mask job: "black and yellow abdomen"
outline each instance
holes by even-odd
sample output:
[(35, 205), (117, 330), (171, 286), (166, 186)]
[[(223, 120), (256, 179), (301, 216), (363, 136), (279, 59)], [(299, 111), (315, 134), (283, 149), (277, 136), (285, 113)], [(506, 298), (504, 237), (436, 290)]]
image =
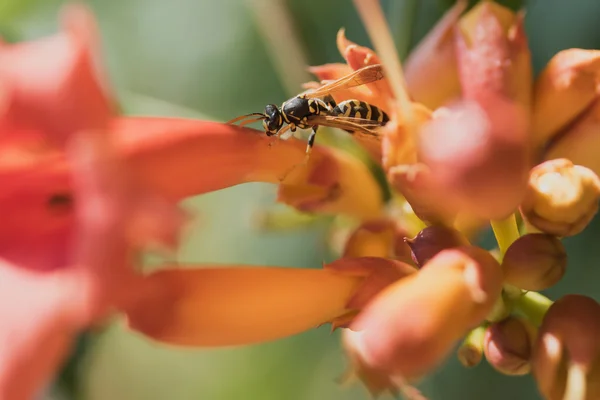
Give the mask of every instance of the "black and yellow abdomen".
[(359, 100), (347, 100), (340, 103), (332, 109), (331, 113), (332, 115), (369, 120), (384, 125), (389, 121), (388, 115), (381, 109), (375, 106)]

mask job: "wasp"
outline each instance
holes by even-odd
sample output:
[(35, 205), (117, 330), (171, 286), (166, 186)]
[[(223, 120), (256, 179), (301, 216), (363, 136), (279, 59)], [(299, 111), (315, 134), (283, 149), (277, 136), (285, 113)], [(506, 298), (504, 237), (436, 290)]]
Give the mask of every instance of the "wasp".
[(325, 126), (342, 129), (352, 134), (356, 132), (377, 137), (375, 129), (384, 125), (389, 121), (388, 115), (378, 107), (359, 100), (346, 100), (337, 104), (331, 94), (336, 92), (374, 82), (383, 78), (382, 66), (378, 64), (365, 67), (337, 80), (328, 83), (318, 88), (304, 92), (286, 101), (279, 107), (274, 104), (268, 104), (265, 108), (264, 113), (253, 113), (241, 116), (227, 122), (231, 124), (244, 120), (240, 125), (242, 126), (262, 120), (264, 129), (267, 136), (277, 135), (279, 137), (289, 130), (294, 133), (297, 128), (304, 129), (313, 129), (308, 140), (306, 153), (309, 154), (314, 145), (318, 126)]

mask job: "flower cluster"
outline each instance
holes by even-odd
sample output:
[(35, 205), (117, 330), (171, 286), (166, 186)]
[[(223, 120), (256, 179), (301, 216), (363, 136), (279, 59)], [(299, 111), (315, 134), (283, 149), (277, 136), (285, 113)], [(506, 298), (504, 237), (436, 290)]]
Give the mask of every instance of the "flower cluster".
[[(195, 347), (243, 345), (275, 340), (328, 323), (341, 331), (350, 366), (347, 376), (358, 376), (374, 396), (389, 390), (418, 398), (414, 383), (441, 364), (460, 341), (458, 356), (465, 366), (476, 366), (484, 357), (496, 370), (509, 375), (532, 374), (546, 399), (589, 399), (599, 397), (597, 381), (600, 340), (600, 304), (584, 296), (570, 295), (553, 302), (536, 292), (555, 285), (564, 275), (568, 259), (560, 238), (581, 233), (596, 214), (600, 197), (599, 160), (594, 156), (600, 51), (572, 49), (558, 53), (534, 81), (522, 16), (491, 1), (482, 1), (466, 13), (466, 1), (458, 1), (409, 57), (402, 71), (377, 0), (354, 0), (377, 51), (352, 43), (341, 29), (336, 42), (346, 62), (310, 68), (319, 80), (306, 85), (313, 88), (369, 65), (383, 64), (385, 79), (334, 94), (337, 102), (356, 98), (381, 107), (392, 117), (376, 137), (357, 137), (384, 170), (392, 197), (386, 200), (385, 191), (362, 160), (335, 148), (317, 146), (305, 163), (305, 144), (293, 139), (275, 145), (261, 132), (210, 121), (119, 116), (98, 59), (98, 38), (92, 14), (81, 5), (65, 7), (61, 32), (43, 40), (0, 46), (0, 176), (4, 217), (0, 232), (0, 342), (7, 344), (0, 355), (0, 399), (29, 399), (54, 375), (76, 334), (116, 314), (125, 315), (129, 328), (163, 344)], [(338, 229), (338, 259), (320, 269), (235, 265), (168, 265), (144, 274), (136, 262), (143, 251), (174, 251), (189, 216), (177, 207), (180, 199), (248, 182), (277, 183), (279, 201), (302, 212), (344, 217), (344, 229)], [(491, 224), (499, 248), (485, 249), (473, 243), (475, 234)]]

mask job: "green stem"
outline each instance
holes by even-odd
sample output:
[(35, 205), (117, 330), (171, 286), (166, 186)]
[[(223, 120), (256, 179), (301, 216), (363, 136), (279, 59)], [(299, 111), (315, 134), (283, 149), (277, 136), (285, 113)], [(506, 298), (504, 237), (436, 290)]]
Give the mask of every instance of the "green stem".
[(259, 32), (263, 38), (266, 49), (280, 80), (289, 96), (296, 95), (301, 89), (301, 84), (310, 80), (311, 76), (307, 71), (308, 57), (294, 25), (292, 16), (285, 1), (281, 0), (246, 0)]
[(487, 315), (486, 320), (490, 322), (495, 322), (500, 321), (507, 317), (510, 314), (512, 307), (511, 308), (512, 303), (508, 304), (507, 299), (505, 299), (504, 294), (498, 297), (489, 314)]
[(391, 206), (394, 211), (391, 212), (400, 220), (403, 221), (402, 227), (406, 230), (407, 237), (415, 237), (422, 230), (427, 227), (427, 224), (416, 215), (410, 204), (405, 198), (399, 195), (393, 199), (393, 203)]
[(414, 27), (416, 20), (416, 16), (419, 4), (417, 0), (395, 0), (390, 2), (389, 15), (391, 15), (390, 28), (392, 32), (398, 53), (401, 60), (405, 60), (409, 53), (413, 38)]
[(287, 209), (282, 210), (278, 209), (260, 210), (254, 217), (254, 223), (259, 230), (271, 232), (293, 230), (305, 228), (319, 221), (324, 220), (325, 219), (321, 216), (297, 212)]
[(502, 256), (504, 255), (512, 243), (520, 237), (519, 231), (517, 225), (515, 215), (511, 214), (509, 217), (503, 220), (494, 220), (490, 221), (491, 225), (499, 247)]
[(547, 311), (554, 301), (537, 292), (531, 291), (526, 293), (518, 299), (516, 300), (515, 305), (516, 310), (523, 314), (533, 323), (537, 326), (540, 326)]
[(473, 367), (479, 364), (483, 357), (483, 350), (485, 333), (487, 328), (487, 324), (484, 324), (470, 331), (466, 337), (458, 350), (457, 356), (462, 365), (466, 367)]

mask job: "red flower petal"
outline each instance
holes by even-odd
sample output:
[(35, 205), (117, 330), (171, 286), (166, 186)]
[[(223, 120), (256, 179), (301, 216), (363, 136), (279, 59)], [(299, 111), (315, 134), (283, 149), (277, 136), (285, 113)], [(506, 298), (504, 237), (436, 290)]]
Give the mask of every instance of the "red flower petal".
[(113, 108), (104, 84), (104, 80), (95, 62), (97, 43), (97, 34), (93, 16), (84, 6), (72, 5), (64, 9), (63, 32), (56, 35), (35, 41), (0, 46), (0, 80), (3, 94), (0, 109), (0, 130), (4, 135), (17, 134), (24, 130), (33, 130), (43, 134), (63, 143), (67, 135), (82, 129), (104, 129), (112, 116)]
[(348, 311), (346, 307), (347, 302), (360, 281), (358, 277), (350, 276), (326, 269), (321, 270), (269, 267), (231, 266), (214, 266), (206, 265), (201, 268), (190, 269), (182, 268), (161, 270), (151, 274), (144, 281), (146, 295), (135, 302), (124, 306), (129, 324), (133, 329), (159, 341), (186, 346), (225, 346), (255, 343), (278, 339), (304, 331), (335, 319)]

